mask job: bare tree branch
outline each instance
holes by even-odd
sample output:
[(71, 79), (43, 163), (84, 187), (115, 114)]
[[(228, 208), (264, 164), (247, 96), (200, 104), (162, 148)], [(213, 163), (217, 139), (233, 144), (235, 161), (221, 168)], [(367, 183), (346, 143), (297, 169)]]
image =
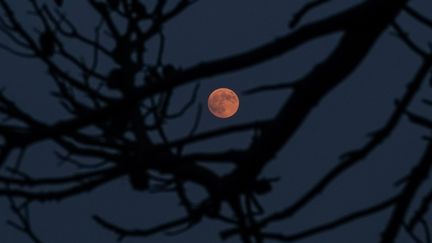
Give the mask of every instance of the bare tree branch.
[(385, 230), (383, 233), (381, 241), (383, 243), (388, 243), (393, 242), (397, 236), (406, 216), (407, 211), (413, 199), (415, 194), (419, 188), (429, 176), (429, 171), (432, 166), (432, 142), (427, 147), (419, 164), (412, 170), (407, 183), (396, 203), (395, 207)]
[(300, 232), (289, 235), (285, 235), (274, 233), (269, 233), (263, 232), (262, 235), (264, 238), (286, 242), (292, 242), (306, 238), (314, 236), (320, 233), (326, 232), (351, 222), (362, 218), (367, 217), (387, 209), (395, 204), (398, 197), (394, 197), (380, 203), (370, 207), (360, 210), (354, 212), (346, 215), (338, 219), (320, 225)]

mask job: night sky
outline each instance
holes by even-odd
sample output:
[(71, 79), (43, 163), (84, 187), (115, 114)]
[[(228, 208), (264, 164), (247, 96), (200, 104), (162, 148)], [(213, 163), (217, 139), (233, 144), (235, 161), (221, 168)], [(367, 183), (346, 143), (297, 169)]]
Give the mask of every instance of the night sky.
[[(262, 177), (281, 178), (275, 184), (272, 192), (258, 198), (268, 214), (290, 205), (340, 161), (339, 156), (346, 152), (359, 148), (368, 141), (368, 134), (384, 125), (395, 106), (395, 100), (402, 95), (406, 87), (420, 65), (421, 60), (416, 56), (388, 29), (382, 35), (358, 68), (318, 104), (298, 131), (262, 172)], [(269, 119), (274, 117), (291, 90), (287, 89), (247, 95), (245, 91), (260, 85), (294, 81), (306, 74), (329, 54), (338, 43), (340, 34), (333, 34), (311, 41), (288, 53), (258, 65), (180, 86), (174, 90), (174, 102), (170, 108), (174, 111), (189, 101), (196, 83), (200, 84), (195, 105), (181, 117), (166, 124), (167, 135), (171, 140), (187, 135), (192, 127), (198, 107), (203, 108), (197, 133), (231, 125)], [(166, 42), (164, 61), (180, 68), (187, 68), (199, 63), (246, 51), (272, 40), (291, 31), (288, 24), (294, 14), (305, 1), (295, 0), (260, 1), (256, 0), (200, 0), (164, 27)], [(31, 217), (34, 230), (44, 242), (116, 242), (116, 235), (98, 226), (91, 218), (93, 214), (98, 214), (122, 226), (133, 228), (147, 227), (184, 215), (176, 196), (171, 193), (134, 192), (126, 178), (122, 177), (91, 192), (58, 202), (35, 203), (31, 205)], [(420, 138), (429, 132), (403, 118), (389, 139), (363, 161), (338, 178), (315, 200), (288, 220), (270, 225), (271, 232), (292, 233), (339, 217), (347, 213), (372, 205), (397, 193), (401, 188), (393, 184), (408, 174), (411, 167), (418, 161), (427, 143)], [(50, 94), (54, 89), (53, 81), (48, 77), (46, 67), (35, 59), (24, 59), (3, 51), (0, 54), (0, 86), (6, 88), (6, 94), (26, 111), (47, 122), (66, 117), (68, 115)], [(307, 243), (338, 242), (377, 242), (392, 210), (385, 211), (301, 241)], [(61, 175), (74, 169), (69, 165), (60, 165), (53, 152), (53, 143), (42, 141), (26, 152), (23, 167), (35, 177)], [(146, 238), (128, 238), (124, 242), (220, 242), (219, 232), (231, 226), (206, 220), (182, 234), (175, 236), (160, 234)], [(240, 100), (240, 109), (234, 117), (224, 120), (213, 117), (207, 110), (207, 96), (217, 87), (227, 87), (236, 91)], [(204, 152), (247, 147), (254, 133), (248, 131), (197, 143), (186, 148), (184, 152)], [(90, 34), (96, 22), (94, 14), (87, 6), (86, 1), (65, 1), (63, 8), (78, 27)], [(15, 218), (9, 209), (7, 200), (0, 197), (0, 241), (7, 243), (30, 242), (28, 238), (6, 224), (6, 220)], [(323, 18), (362, 1), (334, 0), (308, 13), (300, 25)], [(432, 36), (428, 30), (403, 13), (397, 20), (424, 48)], [(427, 115), (431, 109), (421, 104), (421, 99), (430, 96), (430, 88), (425, 85), (409, 109)], [(34, 17), (25, 14), (26, 1), (12, 1), (20, 19), (30, 30), (34, 24)], [(432, 11), (432, 1), (414, 0), (409, 4), (427, 14)], [(205, 195), (201, 188), (191, 185), (189, 192), (197, 203)], [(211, 168), (225, 174), (232, 167), (214, 164)], [(148, 45), (150, 59), (154, 57), (157, 44), (156, 39)], [(398, 242), (411, 242), (403, 229)], [(72, 45), (72, 49), (85, 55), (88, 50)], [(111, 63), (105, 62), (100, 67), (110, 67)], [(226, 242), (238, 242), (238, 236)], [(17, 158), (15, 152), (10, 159)]]

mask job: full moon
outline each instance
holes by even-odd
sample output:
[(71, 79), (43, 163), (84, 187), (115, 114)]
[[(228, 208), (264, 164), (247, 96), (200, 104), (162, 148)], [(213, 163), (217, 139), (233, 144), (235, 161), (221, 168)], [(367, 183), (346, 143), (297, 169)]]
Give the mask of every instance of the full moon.
[(208, 107), (210, 112), (215, 116), (219, 118), (228, 118), (233, 116), (237, 111), (239, 107), (239, 99), (237, 95), (233, 90), (226, 88), (218, 88), (211, 93), (208, 98)]

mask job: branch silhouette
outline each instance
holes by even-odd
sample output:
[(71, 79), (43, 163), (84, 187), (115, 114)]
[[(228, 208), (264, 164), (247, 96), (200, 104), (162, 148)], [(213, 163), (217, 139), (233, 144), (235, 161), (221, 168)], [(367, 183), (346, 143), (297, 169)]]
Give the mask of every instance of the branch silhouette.
[[(418, 225), (424, 227), (426, 242), (430, 242), (429, 232), (425, 222), (432, 196), (432, 192), (420, 196), (419, 188), (426, 186), (431, 164), (432, 149), (430, 144), (421, 159), (401, 182), (403, 188), (398, 194), (379, 203), (291, 235), (269, 229), (279, 221), (288, 221), (314, 201), (340, 177), (362, 162), (391, 136), (405, 115), (413, 123), (431, 130), (432, 120), (411, 110), (411, 105), (430, 74), (432, 63), (432, 54), (410, 35), (397, 18), (404, 11), (417, 23), (431, 29), (431, 19), (408, 5), (408, 0), (368, 0), (324, 18), (297, 26), (307, 13), (331, 1), (317, 0), (305, 4), (294, 15), (289, 25), (294, 29), (254, 48), (181, 68), (179, 64), (167, 63), (164, 58), (166, 37), (163, 27), (201, 2), (189, 0), (157, 1), (153, 5), (141, 0), (87, 1), (87, 6), (96, 17), (91, 34), (87, 33), (68, 16), (67, 4), (62, 1), (46, 2), (31, 0), (19, 7), (24, 9), (39, 22), (28, 26), (18, 13), (20, 9), (6, 0), (0, 0), (0, 34), (0, 49), (18, 57), (33, 59), (43, 65), (56, 90), (52, 94), (69, 115), (47, 121), (25, 111), (3, 89), (0, 96), (0, 138), (0, 198), (8, 198), (19, 223), (11, 225), (29, 236), (35, 242), (42, 242), (23, 213), (33, 202), (62, 201), (92, 191), (119, 178), (127, 178), (132, 189), (139, 192), (174, 193), (186, 215), (155, 226), (130, 229), (111, 222), (100, 215), (94, 215), (93, 220), (103, 228), (116, 234), (118, 240), (164, 233), (175, 235), (182, 233), (206, 219), (222, 222), (231, 227), (220, 233), (223, 240), (236, 236), (243, 242), (261, 242), (272, 240), (291, 242), (320, 234), (385, 210), (393, 211), (383, 229), (381, 243), (397, 242), (401, 229), (405, 229), (415, 241), (421, 241), (415, 230)], [(391, 27), (402, 46), (415, 54), (422, 63), (409, 82), (405, 92), (395, 103), (395, 108), (381, 128), (372, 133), (370, 139), (360, 148), (344, 153), (337, 164), (298, 198), (294, 198), (290, 205), (282, 205), (282, 210), (266, 209), (259, 201), (260, 197), (271, 193), (277, 179), (261, 177), (263, 172), (303, 126), (318, 104), (328, 96), (360, 66), (380, 38)], [(270, 119), (258, 121), (251, 119), (247, 122), (197, 133), (201, 118), (201, 108), (197, 101), (201, 80), (241, 70), (247, 71), (259, 64), (269, 62), (302, 48), (311, 42), (336, 33), (340, 34), (333, 50), (300, 78), (276, 84), (262, 84), (246, 91), (247, 95), (289, 89), (276, 115)], [(24, 151), (43, 141), (53, 142), (61, 151), (53, 151), (60, 162), (70, 164), (75, 170), (66, 175), (39, 178), (21, 164), (33, 159), (25, 156)], [(185, 152), (185, 148), (241, 132), (254, 134), (244, 148), (215, 151)], [(194, 121), (188, 133), (174, 140), (165, 125), (187, 115), (197, 107)], [(173, 102), (173, 93), (191, 83), (196, 84), (182, 105)], [(191, 183), (205, 189), (205, 199), (195, 204), (187, 189)], [(222, 175), (207, 164), (230, 164), (234, 169)], [(79, 45), (91, 58), (83, 58), (70, 47), (71, 43)], [(418, 197), (424, 199), (411, 216), (410, 210)], [(148, 46), (154, 48), (154, 60), (147, 60)], [(16, 161), (11, 154), (17, 151), (21, 154)], [(25, 201), (21, 207), (16, 204), (16, 200)]]

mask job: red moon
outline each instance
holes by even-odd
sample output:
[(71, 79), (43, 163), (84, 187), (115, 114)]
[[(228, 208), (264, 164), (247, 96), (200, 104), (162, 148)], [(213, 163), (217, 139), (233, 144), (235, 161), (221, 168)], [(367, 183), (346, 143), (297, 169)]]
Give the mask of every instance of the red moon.
[(233, 90), (226, 88), (218, 88), (211, 93), (208, 98), (208, 107), (210, 112), (215, 116), (219, 118), (227, 118), (231, 117), (238, 111), (239, 105), (239, 99), (237, 95)]

